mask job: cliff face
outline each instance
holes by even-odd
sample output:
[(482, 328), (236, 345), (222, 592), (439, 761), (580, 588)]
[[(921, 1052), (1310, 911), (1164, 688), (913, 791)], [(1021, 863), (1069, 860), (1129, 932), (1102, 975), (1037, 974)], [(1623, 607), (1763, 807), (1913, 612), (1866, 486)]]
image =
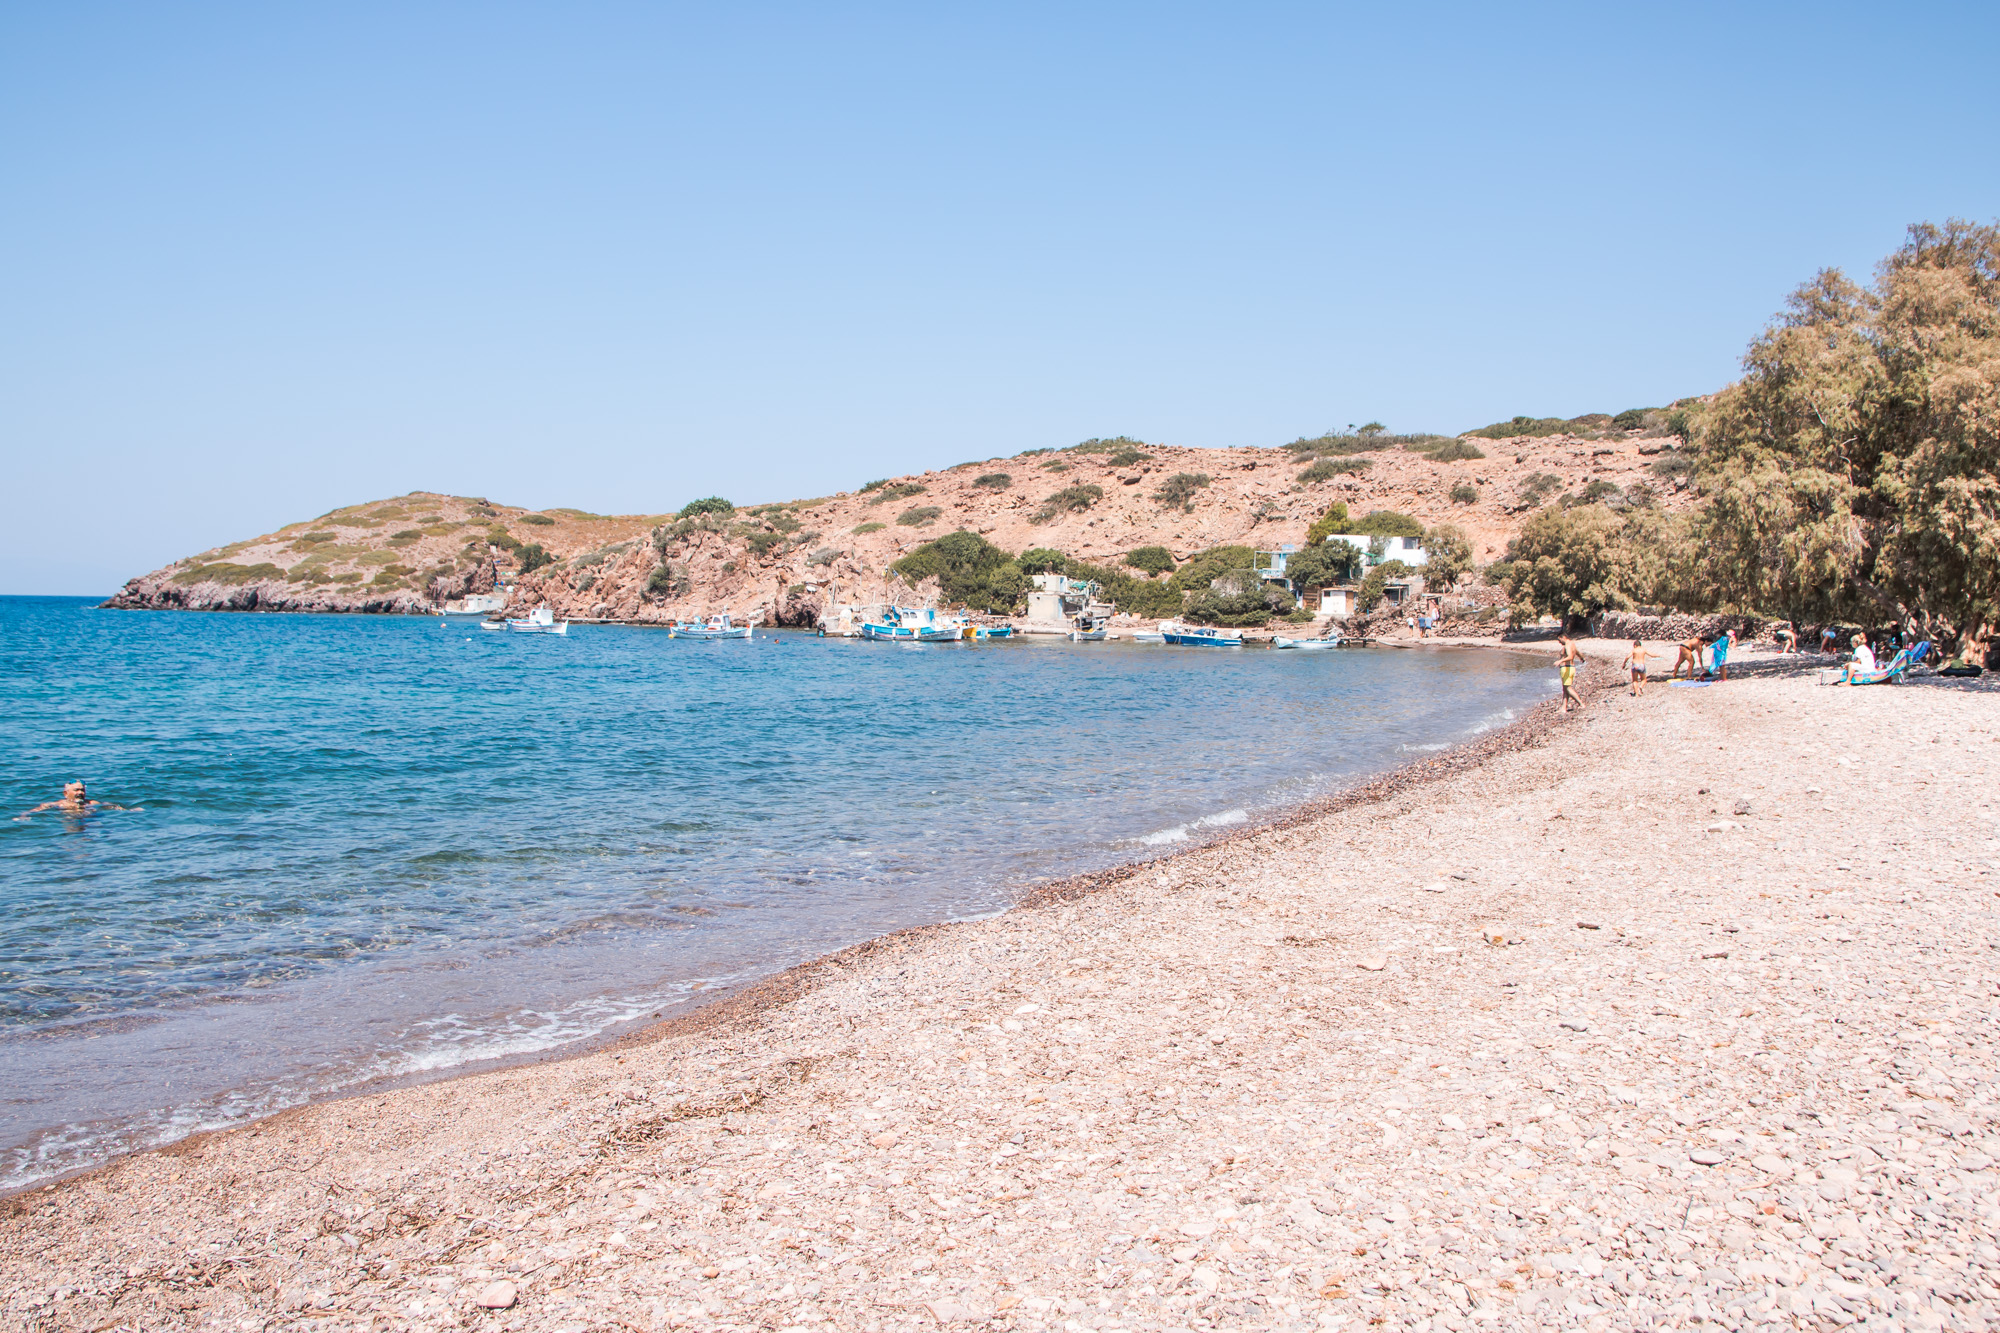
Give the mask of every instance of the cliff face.
[[(658, 515), (597, 516), (564, 509), (533, 511), (427, 492), (343, 510), (193, 557), (129, 582), (108, 606), (201, 609), (426, 612), (441, 602), (513, 577), (515, 609), (545, 604), (566, 618), (664, 622), (722, 610), (779, 624), (810, 625), (826, 602), (889, 599), (888, 565), (931, 538), (965, 527), (1010, 552), (1045, 546), (1101, 564), (1143, 545), (1166, 546), (1178, 559), (1223, 543), (1265, 548), (1301, 541), (1309, 524), (1337, 499), (1357, 517), (1377, 508), (1401, 511), (1428, 525), (1446, 520), (1466, 528), (1481, 563), (1499, 556), (1532, 507), (1527, 496), (1646, 485), (1667, 508), (1685, 504), (1683, 494), (1653, 466), (1668, 440), (1617, 435), (1588, 440), (1567, 436), (1474, 442), (1487, 456), (1448, 463), (1393, 447), (1354, 456), (1358, 470), (1322, 477), (1307, 471), (1313, 461), (1282, 449), (1194, 449), (1160, 445), (1096, 452), (1069, 450), (982, 461), (890, 480), (870, 490), (679, 519)], [(1176, 478), (1205, 477), (1207, 483), (1180, 482), (1183, 500), (1163, 496)], [(523, 572), (544, 555), (553, 563)]]

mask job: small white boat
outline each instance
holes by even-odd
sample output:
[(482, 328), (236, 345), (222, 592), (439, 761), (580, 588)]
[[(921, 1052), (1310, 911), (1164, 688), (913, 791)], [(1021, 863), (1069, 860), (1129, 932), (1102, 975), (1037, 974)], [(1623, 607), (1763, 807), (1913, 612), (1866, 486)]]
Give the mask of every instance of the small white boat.
[(670, 627), (668, 636), (701, 640), (750, 639), (753, 633), (753, 625), (737, 625), (729, 614), (712, 615), (700, 622), (681, 622)]
[(1101, 620), (1080, 621), (1078, 628), (1072, 630), (1068, 636), (1072, 642), (1103, 642), (1109, 637), (1105, 622)]
[(1135, 631), (1131, 636), (1134, 642), (1155, 643), (1166, 643), (1166, 637), (1163, 632), (1156, 630), (1152, 631)]
[(505, 623), (511, 632), (566, 635), (569, 621), (555, 621), (553, 612), (549, 607), (535, 607), (526, 618), (508, 618)]
[(1294, 639), (1275, 636), (1272, 642), (1274, 648), (1283, 649), (1318, 650), (1337, 648), (1344, 642), (1337, 634), (1328, 637), (1307, 639)]
[(1193, 625), (1176, 622), (1163, 622), (1160, 628), (1166, 642), (1170, 645), (1232, 647), (1240, 647), (1244, 644), (1241, 635), (1217, 627)]
[(507, 628), (506, 620), (492, 619), (481, 622), (479, 628), (484, 631), (504, 632)]
[(471, 594), (459, 601), (445, 603), (439, 610), (440, 618), (447, 620), (482, 619), (503, 611), (506, 603), (506, 598), (498, 594)]

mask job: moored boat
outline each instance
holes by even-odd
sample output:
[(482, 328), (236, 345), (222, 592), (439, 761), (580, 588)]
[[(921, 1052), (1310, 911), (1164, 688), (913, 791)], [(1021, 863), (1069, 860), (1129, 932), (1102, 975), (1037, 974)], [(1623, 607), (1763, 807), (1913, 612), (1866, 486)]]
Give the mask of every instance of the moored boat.
[(737, 625), (728, 613), (710, 616), (700, 622), (681, 622), (669, 627), (669, 636), (702, 640), (747, 639), (752, 638), (753, 628), (750, 624)]
[(513, 632), (566, 635), (568, 622), (555, 620), (553, 612), (548, 606), (535, 607), (526, 618), (508, 618), (505, 623), (508, 630)]
[(1072, 642), (1096, 642), (1105, 641), (1109, 636), (1105, 621), (1101, 619), (1090, 619), (1080, 618), (1075, 629), (1068, 636)]
[(1275, 637), (1272, 641), (1274, 649), (1322, 650), (1340, 647), (1343, 641), (1336, 633), (1327, 637), (1304, 639), (1294, 639), (1283, 637)]
[(958, 641), (964, 637), (964, 628), (960, 624), (939, 616), (934, 608), (907, 608), (889, 607), (884, 610), (879, 618), (865, 621), (862, 626), (862, 637), (870, 640), (912, 643)]
[(1167, 644), (1189, 646), (1241, 647), (1243, 642), (1242, 636), (1217, 627), (1193, 625), (1170, 621), (1161, 623), (1161, 632)]
[(439, 609), (440, 618), (447, 620), (462, 620), (483, 619), (504, 610), (507, 598), (497, 593), (483, 594), (470, 594), (458, 601), (445, 603)]

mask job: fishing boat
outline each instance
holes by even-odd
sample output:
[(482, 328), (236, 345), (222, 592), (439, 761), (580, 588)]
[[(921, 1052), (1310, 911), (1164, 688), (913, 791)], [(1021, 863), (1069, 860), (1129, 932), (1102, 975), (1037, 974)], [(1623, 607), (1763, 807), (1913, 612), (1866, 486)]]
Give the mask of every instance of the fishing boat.
[(446, 603), (438, 609), (440, 617), (445, 620), (464, 620), (483, 619), (504, 610), (506, 598), (498, 594), (470, 594), (458, 601)]
[(504, 622), (511, 632), (567, 635), (568, 621), (555, 621), (553, 612), (548, 606), (535, 607), (526, 618), (509, 618)]
[(1317, 650), (1330, 649), (1340, 647), (1343, 641), (1338, 635), (1330, 635), (1325, 637), (1305, 639), (1294, 639), (1283, 637), (1273, 637), (1273, 647), (1279, 649)]
[(507, 622), (503, 619), (490, 619), (481, 622), (479, 628), (484, 631), (504, 632), (507, 628)]
[(753, 626), (747, 624), (737, 625), (729, 614), (711, 615), (700, 622), (679, 622), (669, 628), (669, 637), (703, 640), (746, 639), (752, 638)]
[(1106, 622), (1100, 619), (1080, 619), (1076, 628), (1071, 631), (1068, 637), (1074, 642), (1103, 642), (1109, 637)]
[(1241, 635), (1215, 627), (1192, 625), (1176, 622), (1163, 622), (1161, 629), (1165, 642), (1170, 645), (1229, 647), (1240, 647), (1244, 644)]
[(964, 637), (964, 627), (948, 618), (940, 617), (934, 608), (907, 608), (889, 607), (884, 610), (879, 618), (865, 621), (862, 626), (862, 637), (871, 640), (913, 643), (957, 641)]
[(1135, 631), (1131, 636), (1134, 642), (1151, 643), (1166, 643), (1165, 633), (1158, 629), (1150, 631)]

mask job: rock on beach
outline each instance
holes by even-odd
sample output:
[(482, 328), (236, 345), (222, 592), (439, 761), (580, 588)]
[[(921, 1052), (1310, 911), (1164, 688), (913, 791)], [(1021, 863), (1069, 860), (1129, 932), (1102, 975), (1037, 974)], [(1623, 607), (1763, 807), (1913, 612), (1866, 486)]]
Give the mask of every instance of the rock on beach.
[(1545, 709), (1470, 759), (1371, 786), (1364, 797), (1149, 865), (1047, 890), (1002, 918), (906, 932), (801, 969), (698, 1015), (577, 1058), (312, 1106), (10, 1198), (0, 1219), (0, 1325), (8, 1328), (935, 1329), (1336, 1329), (1989, 1328), (2000, 1324), (1997, 996), (2000, 992), (2000, 714), (1991, 689), (1921, 678), (1899, 688), (1836, 690), (1749, 652), (1726, 688), (1597, 693), (1567, 721)]

